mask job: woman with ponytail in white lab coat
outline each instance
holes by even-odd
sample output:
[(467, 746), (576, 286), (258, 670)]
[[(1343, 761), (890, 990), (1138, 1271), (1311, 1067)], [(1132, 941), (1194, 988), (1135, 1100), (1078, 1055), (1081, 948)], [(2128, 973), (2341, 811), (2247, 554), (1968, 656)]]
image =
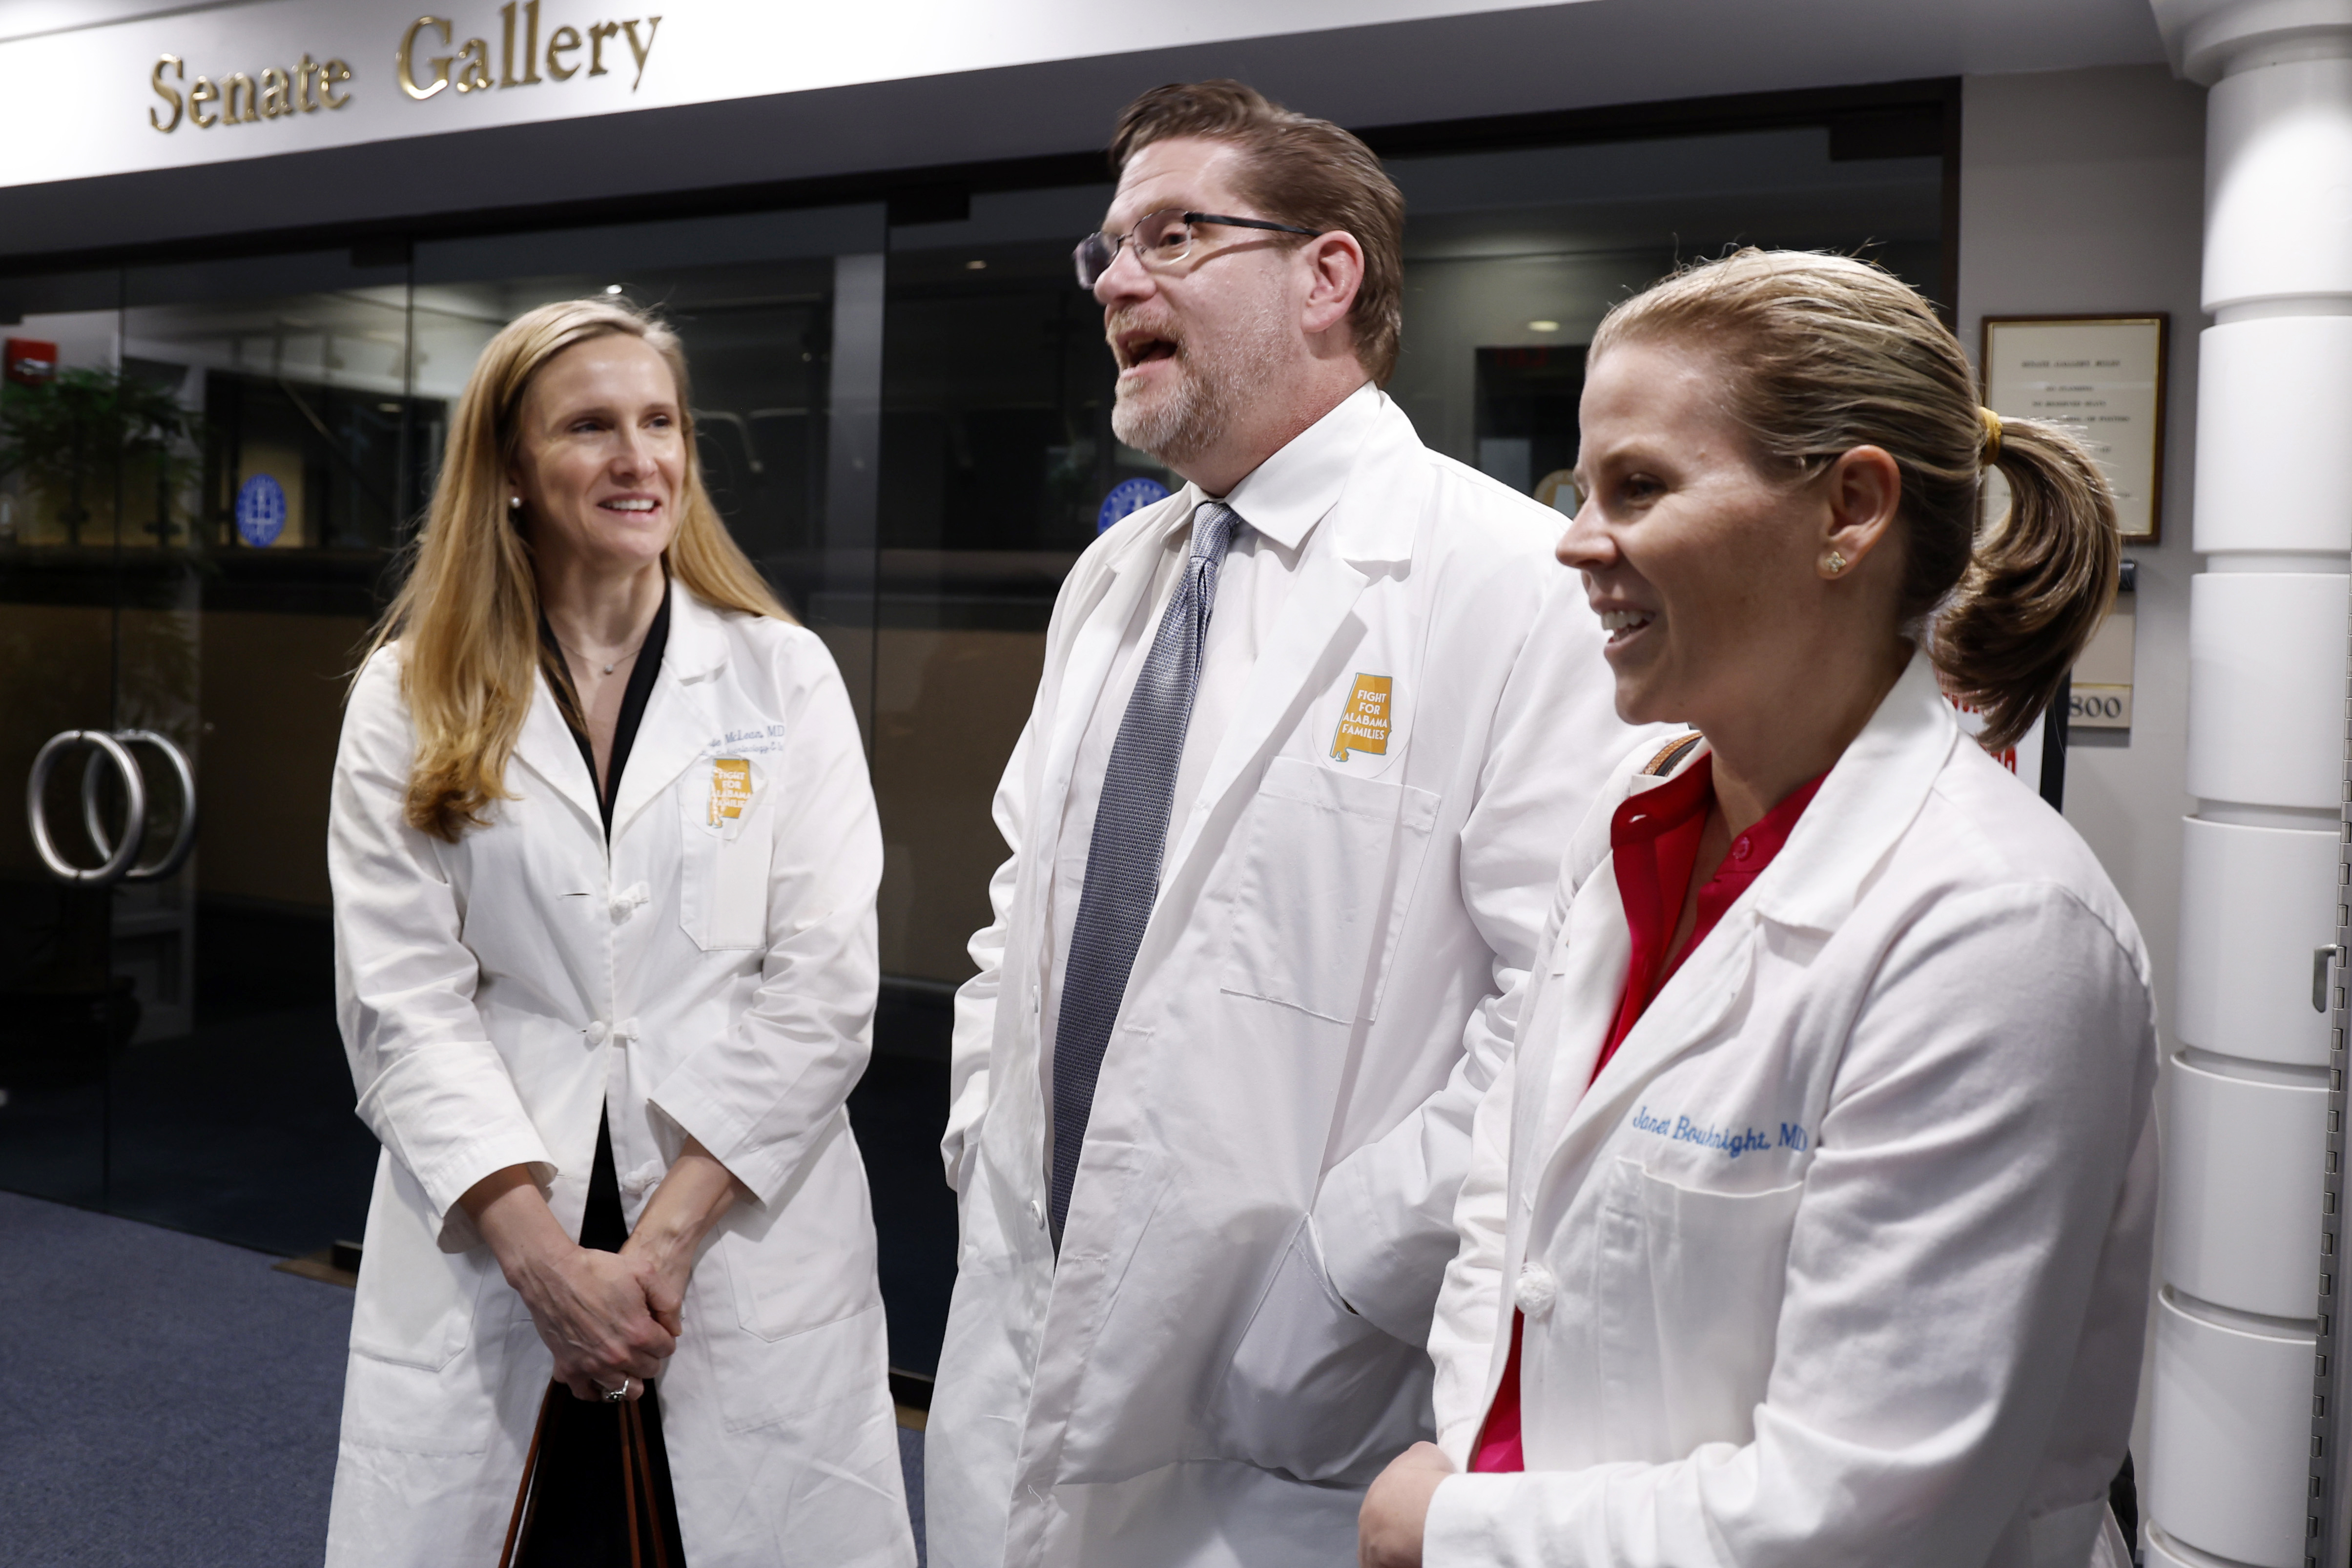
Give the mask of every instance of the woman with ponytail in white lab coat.
[[(2057, 429), (1979, 410), (1964, 353), (1920, 298), (1878, 268), (1840, 258), (1748, 251), (1690, 268), (1618, 307), (1596, 336), (1581, 406), (1580, 508), (1559, 547), (1608, 627), (1621, 717), (1687, 725), (1689, 736), (1631, 757), (1570, 846), (1539, 961), (1517, 999), (1517, 1054), (1484, 1100), (1433, 1336), (1438, 1442), (1407, 1451), (1373, 1485), (1361, 1513), (1361, 1559), (1376, 1568), (2119, 1568), (2130, 1560), (2105, 1506), (2131, 1426), (2148, 1282), (2155, 1175), (2150, 1097), (2157, 1064), (2147, 956), (2122, 900), (2068, 825), (1961, 731), (1948, 692), (1987, 711), (1987, 744), (2006, 745), (2032, 725), (2111, 601), (2120, 554), (2110, 497), (2081, 447)], [(1979, 472), (1996, 467), (2010, 483), (2011, 515), (1977, 541)]]

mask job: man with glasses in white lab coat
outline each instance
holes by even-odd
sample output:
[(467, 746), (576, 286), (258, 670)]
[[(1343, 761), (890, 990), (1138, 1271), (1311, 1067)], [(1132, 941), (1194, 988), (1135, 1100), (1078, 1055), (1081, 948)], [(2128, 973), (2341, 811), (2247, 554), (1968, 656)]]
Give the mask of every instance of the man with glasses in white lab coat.
[(1038, 697), (993, 806), (1012, 854), (991, 884), (995, 920), (971, 945), (981, 970), (958, 996), (946, 1165), (961, 1206), (960, 1270), (928, 1433), (927, 1525), (936, 1568), (1334, 1563), (1352, 1561), (1360, 1492), (1387, 1459), (1429, 1431), (1428, 1331), (1477, 1098), (1498, 1069), (1496, 1011), (1531, 960), (1566, 840), (1634, 735), (1616, 720), (1598, 630), (1577, 582), (1551, 560), (1558, 514), (1425, 448), (1381, 387), (1398, 353), (1402, 198), (1367, 148), (1339, 128), (1283, 110), (1238, 83), (1156, 89), (1128, 109), (1112, 146), (1121, 178), (1104, 228), (1076, 251), (1119, 368), (1113, 430), (1186, 479), (1181, 492), (1121, 521), (1084, 555), (1059, 593)]

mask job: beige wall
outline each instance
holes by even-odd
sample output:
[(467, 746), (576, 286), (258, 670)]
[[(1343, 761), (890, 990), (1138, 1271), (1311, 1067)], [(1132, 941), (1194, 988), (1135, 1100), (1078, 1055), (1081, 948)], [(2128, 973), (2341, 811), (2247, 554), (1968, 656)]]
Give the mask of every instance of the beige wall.
[(2100, 858), (2139, 923), (2156, 967), (2159, 1016), (2170, 1052), (2183, 817), (2193, 805), (2185, 792), (2188, 591), (2195, 569), (2190, 522), (2203, 208), (2204, 92), (2156, 66), (1969, 79), (1964, 89), (1959, 284), (1960, 336), (1975, 354), (1984, 315), (2168, 311), (2171, 321), (2161, 544), (2126, 548), (2139, 565), (2133, 728), (2127, 731), (2077, 731), (2067, 760), (2066, 816)]
[(878, 912), (884, 973), (959, 983), (974, 972), (964, 948), (972, 932), (989, 921), (988, 880), (1007, 853), (989, 812), (996, 784), (1033, 703), (1044, 660), (1044, 633), (885, 628), (878, 634), (874, 774), (885, 842), (886, 869)]
[(205, 727), (199, 756), (199, 796), (204, 818), (198, 855), (199, 891), (326, 911), (331, 904), (325, 858), (329, 792), (341, 721), (343, 688), (368, 627), (359, 617), (231, 612), (204, 616), (202, 702)]

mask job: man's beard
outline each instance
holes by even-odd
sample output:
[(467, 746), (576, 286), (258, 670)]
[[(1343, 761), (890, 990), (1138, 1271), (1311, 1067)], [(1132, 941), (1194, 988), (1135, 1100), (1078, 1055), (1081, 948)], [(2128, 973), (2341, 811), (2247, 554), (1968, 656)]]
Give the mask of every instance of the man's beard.
[[(1140, 406), (1123, 381), (1118, 388), (1111, 420), (1114, 434), (1125, 445), (1149, 454), (1179, 471), (1219, 444), (1252, 401), (1256, 387), (1276, 363), (1284, 319), (1278, 300), (1269, 300), (1223, 334), (1207, 340), (1171, 339), (1182, 372), (1151, 407)], [(1107, 325), (1114, 334), (1130, 323), (1116, 320)]]

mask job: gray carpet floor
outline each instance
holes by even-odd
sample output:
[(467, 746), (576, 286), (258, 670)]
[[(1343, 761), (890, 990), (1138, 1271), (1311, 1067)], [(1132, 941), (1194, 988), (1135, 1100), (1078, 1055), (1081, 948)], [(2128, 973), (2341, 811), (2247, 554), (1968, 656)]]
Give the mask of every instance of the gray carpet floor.
[[(0, 1560), (13, 1568), (304, 1568), (321, 1561), (352, 1298), (349, 1290), (274, 1271), (270, 1256), (119, 1218), (0, 1192)], [(920, 1542), (920, 1434), (901, 1430), (901, 1447)]]

